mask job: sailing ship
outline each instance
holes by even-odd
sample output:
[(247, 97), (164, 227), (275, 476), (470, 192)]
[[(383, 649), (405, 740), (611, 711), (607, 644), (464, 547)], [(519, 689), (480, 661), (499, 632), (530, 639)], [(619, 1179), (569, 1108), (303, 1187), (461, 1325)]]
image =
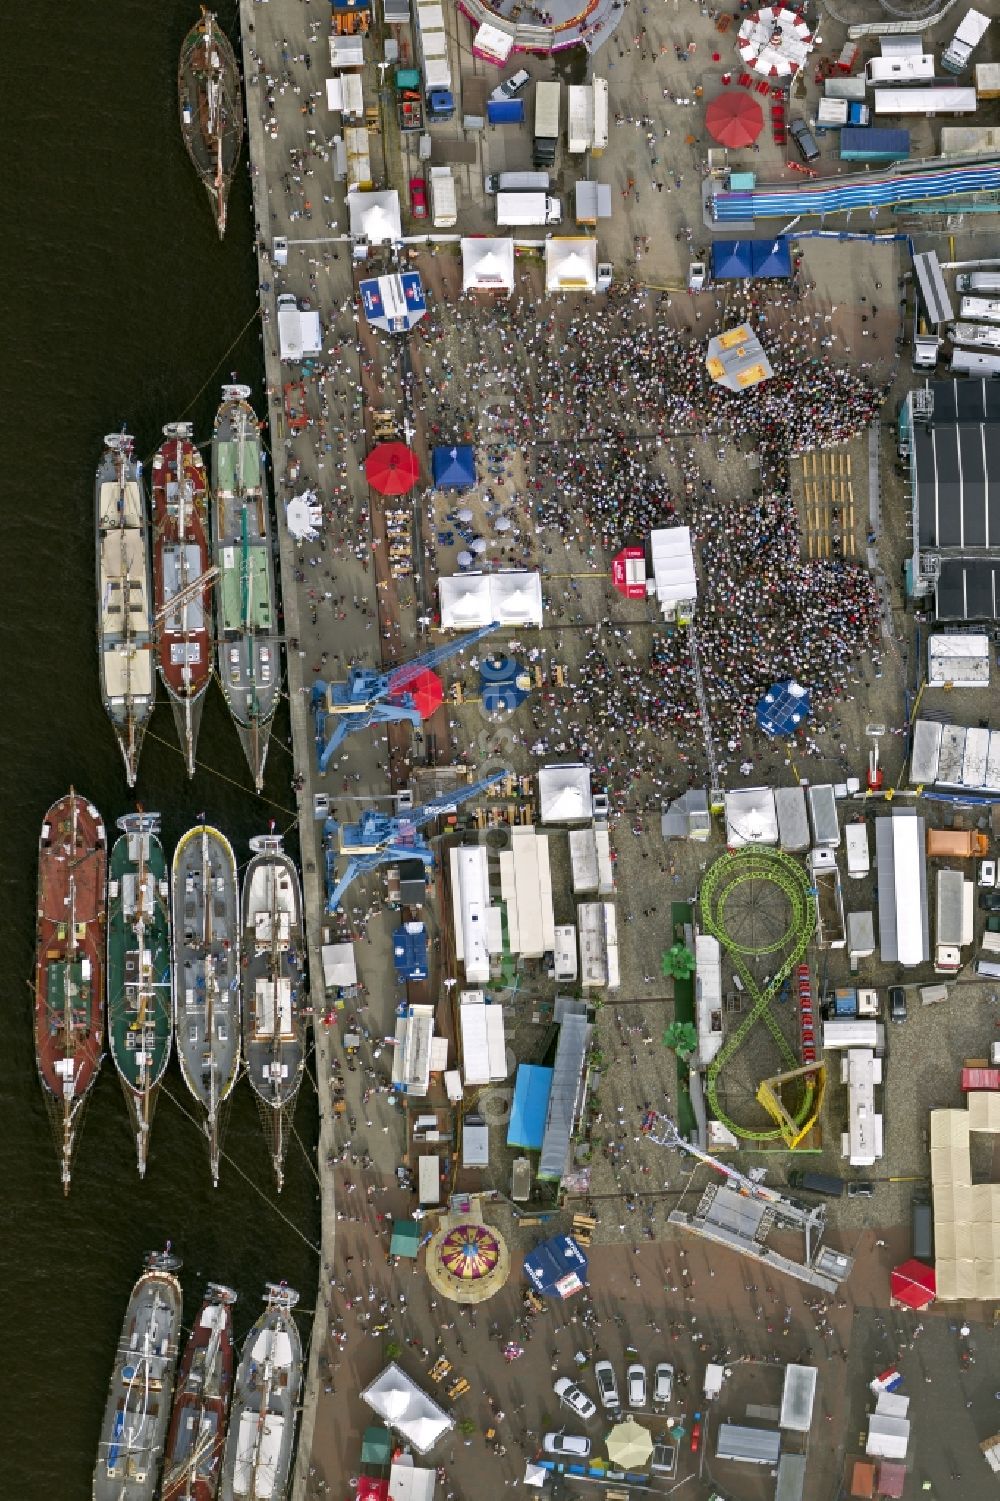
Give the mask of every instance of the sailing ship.
[(102, 1055), (104, 1016), (104, 939), (107, 844), (104, 824), (96, 807), (72, 789), (49, 808), (42, 825), (39, 844), (34, 995), (34, 1025), (37, 1068), (55, 1129), (64, 1194), (69, 1192), (73, 1154), (84, 1103), (98, 1075)]
[(93, 1501), (153, 1501), (159, 1478), (178, 1353), (178, 1342), (182, 1311), (182, 1289), (175, 1274), (182, 1262), (168, 1250), (146, 1256), (146, 1269), (134, 1286), (121, 1332), (104, 1415), (93, 1482)]
[(215, 14), (202, 7), (201, 18), (188, 33), (182, 45), (178, 69), (178, 93), (181, 129), (186, 149), (209, 195), (220, 240), (225, 236), (228, 195), (242, 145), (244, 123), (239, 71), (234, 51)]
[(108, 882), (108, 1028), (111, 1053), (118, 1070), (134, 1130), (139, 1174), (144, 1177), (148, 1159), (149, 1133), (158, 1091), (169, 1059), (172, 1030), (170, 917), (166, 859), (159, 837), (159, 814), (140, 812), (117, 820), (121, 835), (112, 848)]
[(306, 1017), (304, 986), (304, 946), (301, 887), (294, 863), (284, 851), (280, 835), (271, 834), (250, 839), (252, 857), (245, 871), (242, 895), (244, 1001), (243, 1014), (243, 1047), (249, 1079), (258, 1099), (268, 1139), (279, 1193), (283, 1185), (283, 1167), (289, 1123), (304, 1069)]
[(212, 598), (207, 506), (207, 476), (202, 456), (192, 441), (191, 424), (174, 422), (163, 427), (164, 440), (152, 464), (154, 617), (160, 673), (169, 696), (189, 776), (194, 776), (196, 746), (205, 694), (212, 677)]
[(271, 724), (280, 694), (280, 644), (276, 629), (275, 585), (270, 521), (258, 424), (246, 385), (227, 385), (222, 388), (222, 401), (216, 417), (212, 452), (213, 540), (217, 578), (218, 669), (220, 681), (259, 792), (262, 787)]
[(220, 1113), (236, 1082), (240, 1061), (239, 901), (235, 855), (227, 839), (216, 829), (203, 823), (184, 834), (175, 851), (172, 870), (174, 929), (174, 1022), (178, 1057), (186, 1086), (205, 1112), (213, 1183), (218, 1185), (221, 1144)]
[(244, 1498), (266, 1498), (270, 1501), (285, 1501), (293, 1451), (296, 1408), (302, 1373), (302, 1343), (292, 1315), (299, 1294), (284, 1284), (267, 1284), (265, 1310), (244, 1342), (237, 1371), (219, 1494), (223, 1501), (240, 1501)]
[(133, 456), (133, 439), (124, 432), (104, 437), (104, 451), (97, 469), (95, 490), (98, 605), (98, 638), (102, 697), (120, 744), (129, 787), (135, 786), (142, 740), (154, 707), (155, 681), (153, 668), (149, 536), (140, 466)]
[(232, 1308), (238, 1295), (221, 1284), (209, 1283), (198, 1315), (182, 1356), (164, 1459), (164, 1471), (160, 1501), (214, 1501), (218, 1490), (226, 1435), (226, 1424), (234, 1373), (234, 1346)]

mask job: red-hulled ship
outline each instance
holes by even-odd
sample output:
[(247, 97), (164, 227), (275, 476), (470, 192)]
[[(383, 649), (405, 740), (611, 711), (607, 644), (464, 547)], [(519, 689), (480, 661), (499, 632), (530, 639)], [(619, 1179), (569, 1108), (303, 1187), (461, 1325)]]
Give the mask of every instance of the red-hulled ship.
[(160, 674), (169, 695), (189, 776), (194, 776), (196, 746), (204, 698), (212, 673), (212, 581), (207, 534), (207, 474), (189, 424), (175, 423), (163, 427), (164, 441), (153, 460), (152, 475), (154, 556), (155, 624)]
[(237, 1295), (221, 1284), (209, 1283), (196, 1322), (188, 1339), (178, 1377), (164, 1461), (161, 1501), (214, 1501), (219, 1484), (234, 1370), (232, 1308)]
[(96, 807), (72, 790), (47, 810), (39, 842), (35, 983), (35, 1038), (37, 1066), (56, 1132), (64, 1193), (69, 1190), (73, 1152), (84, 1102), (96, 1079), (102, 1057), (103, 1035), (105, 928), (107, 844), (104, 824)]

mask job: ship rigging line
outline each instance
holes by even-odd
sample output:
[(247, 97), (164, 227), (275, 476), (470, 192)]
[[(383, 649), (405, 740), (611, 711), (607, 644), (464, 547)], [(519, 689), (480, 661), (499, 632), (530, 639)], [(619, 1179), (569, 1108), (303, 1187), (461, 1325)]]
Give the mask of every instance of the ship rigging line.
[[(297, 812), (257, 792), (254, 788), (227, 775), (205, 761), (198, 759), (195, 763), (196, 767), (200, 768), (229, 783), (241, 791), (251, 796), (255, 796), (261, 801), (289, 816), (292, 820), (287, 829), (292, 829), (298, 822), (299, 816)], [(166, 740), (149, 730), (147, 734), (149, 738), (165, 746), (184, 760), (184, 753), (177, 744)]]
[(289, 1121), (289, 1129), (300, 1147), (307, 1162), (318, 1184), (322, 1187), (322, 1181), (319, 1173), (316, 1167), (313, 1155), (306, 1148), (294, 1126), (293, 1122)]
[(260, 308), (258, 307), (240, 330), (234, 339), (212, 369), (208, 377), (189, 402), (182, 410), (180, 414), (181, 419), (191, 411), (197, 401), (215, 377), (219, 368), (225, 361), (253, 323), (260, 321)]
[[(313, 1252), (318, 1259), (322, 1257), (322, 1250), (307, 1237), (291, 1218), (281, 1210), (277, 1203), (267, 1195), (251, 1177), (245, 1172), (228, 1152), (220, 1149), (220, 1155), (259, 1196)], [(205, 1134), (200, 1123), (166, 1085), (161, 1085), (162, 1090), (176, 1107), (192, 1124), (201, 1136)]]

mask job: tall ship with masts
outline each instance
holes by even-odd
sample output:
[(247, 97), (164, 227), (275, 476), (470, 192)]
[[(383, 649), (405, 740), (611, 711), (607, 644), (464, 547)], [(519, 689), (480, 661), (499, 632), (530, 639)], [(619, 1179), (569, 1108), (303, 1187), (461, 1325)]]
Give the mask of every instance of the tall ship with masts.
[(204, 823), (184, 833), (175, 851), (172, 869), (174, 936), (174, 1018), (177, 1053), (186, 1086), (204, 1111), (213, 1183), (218, 1185), (221, 1148), (221, 1113), (232, 1092), (239, 1072), (241, 1047), (240, 1029), (239, 898), (236, 860), (231, 845), (220, 831)]
[(101, 1432), (93, 1482), (93, 1501), (154, 1501), (157, 1492), (175, 1374), (182, 1313), (182, 1288), (175, 1274), (182, 1262), (168, 1250), (146, 1257), (146, 1269), (133, 1288), (119, 1340)]
[(243, 385), (226, 385), (216, 419), (212, 455), (212, 519), (214, 559), (218, 571), (217, 596), (218, 671), (221, 685), (252, 771), (256, 790), (261, 790), (272, 721), (280, 697), (281, 675), (271, 528), (258, 419), (248, 400), (250, 389)]
[(232, 1308), (238, 1296), (222, 1284), (209, 1283), (200, 1309), (182, 1356), (165, 1452), (160, 1501), (215, 1501), (220, 1481), (235, 1363)]
[(39, 842), (34, 993), (34, 1025), (36, 1061), (59, 1152), (64, 1194), (69, 1191), (73, 1155), (84, 1105), (99, 1072), (103, 1046), (107, 842), (104, 824), (95, 806), (72, 789), (49, 808), (43, 822)]
[(271, 1152), (279, 1193), (283, 1185), (283, 1164), (294, 1106), (304, 1068), (307, 1010), (305, 990), (305, 959), (301, 888), (295, 864), (284, 851), (281, 837), (273, 833), (251, 839), (252, 856), (245, 871), (242, 894), (243, 1040), (247, 1073), (258, 1100)]
[(140, 465), (133, 456), (133, 438), (125, 433), (106, 435), (95, 483), (95, 524), (98, 601), (98, 641), (102, 697), (120, 745), (129, 786), (135, 785), (142, 741), (154, 707), (155, 689), (149, 531)]
[(178, 422), (163, 427), (164, 439), (152, 463), (154, 618), (160, 674), (169, 697), (189, 776), (194, 776), (196, 748), (205, 694), (212, 678), (212, 571), (208, 533), (207, 475), (202, 456), (192, 440), (192, 425)]
[(171, 945), (169, 893), (166, 858), (159, 837), (159, 814), (140, 812), (117, 820), (121, 835), (111, 851), (108, 882), (108, 961), (107, 1000), (109, 1044), (124, 1092), (135, 1137), (139, 1175), (144, 1176), (147, 1164), (151, 1123), (160, 1086), (169, 1060), (172, 1032)]
[(248, 1501), (252, 1498), (283, 1501), (287, 1493), (293, 1451), (297, 1403), (302, 1377), (302, 1346), (292, 1313), (299, 1294), (284, 1284), (268, 1283), (266, 1291), (266, 1307), (244, 1343), (236, 1377), (220, 1490), (221, 1501)]
[(225, 234), (229, 191), (242, 146), (244, 123), (239, 69), (234, 51), (215, 14), (202, 6), (201, 18), (187, 34), (182, 45), (178, 69), (178, 95), (181, 129), (187, 151), (208, 193), (220, 240)]

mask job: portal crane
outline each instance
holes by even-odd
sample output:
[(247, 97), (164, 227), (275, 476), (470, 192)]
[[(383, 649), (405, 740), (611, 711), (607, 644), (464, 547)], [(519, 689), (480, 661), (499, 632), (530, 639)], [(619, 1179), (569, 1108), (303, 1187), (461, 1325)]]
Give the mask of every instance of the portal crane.
[[(357, 664), (351, 668), (346, 682), (330, 683), (320, 680), (314, 684), (311, 699), (316, 721), (316, 742), (319, 773), (325, 773), (334, 754), (348, 734), (372, 725), (406, 720), (418, 726), (423, 717), (415, 699), (413, 690), (422, 674), (478, 642), (499, 628), (499, 622), (493, 622), (466, 635), (444, 643), (385, 674)], [(329, 722), (335, 720), (328, 739)]]
[[(373, 809), (366, 809), (356, 824), (340, 824), (330, 817), (324, 825), (325, 856), (328, 894), (327, 911), (332, 914), (338, 909), (345, 892), (358, 876), (397, 860), (418, 859), (427, 867), (433, 863), (433, 852), (419, 830), (442, 814), (456, 811), (458, 807), (513, 775), (505, 768), (466, 787), (461, 787), (399, 815), (389, 815)], [(335, 880), (335, 863), (339, 854), (348, 856), (348, 863), (339, 880)]]
[(743, 1195), (771, 1203), (779, 1203), (783, 1197), (774, 1190), (740, 1172), (734, 1167), (702, 1150), (685, 1139), (674, 1121), (658, 1112), (650, 1110), (644, 1116), (641, 1128), (642, 1134), (658, 1145), (677, 1148), (707, 1165), (717, 1173), (728, 1179)]

